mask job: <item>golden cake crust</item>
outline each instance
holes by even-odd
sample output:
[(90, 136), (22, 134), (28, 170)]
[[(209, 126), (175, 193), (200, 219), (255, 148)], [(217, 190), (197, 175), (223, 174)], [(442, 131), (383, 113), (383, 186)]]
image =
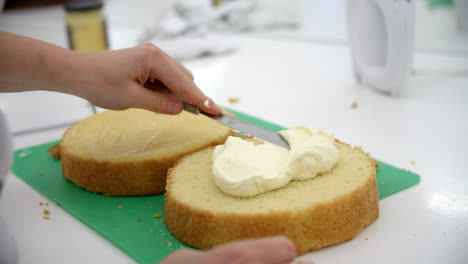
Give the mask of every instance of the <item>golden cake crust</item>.
[[(232, 134), (231, 128), (220, 128), (216, 122), (211, 120), (203, 120), (204, 124), (211, 121), (217, 130), (203, 139), (203, 143), (197, 144), (198, 147), (185, 147), (182, 152), (179, 148), (177, 153), (169, 153), (161, 157), (161, 155), (154, 157), (150, 155), (140, 158), (131, 155), (125, 156), (113, 157), (111, 152), (108, 156), (103, 155), (99, 156), (94, 153), (90, 153), (84, 152), (75, 147), (78, 143), (72, 141), (76, 139), (76, 135), (72, 137), (67, 137), (81, 122), (76, 124), (68, 129), (65, 133), (60, 144), (60, 151), (63, 176), (77, 185), (86, 189), (92, 192), (99, 193), (110, 196), (131, 196), (152, 195), (164, 193), (165, 190), (167, 170), (174, 165), (177, 159), (194, 152), (208, 147), (223, 144), (226, 138)], [(136, 112), (145, 110), (130, 110)], [(136, 131), (142, 131), (138, 127)], [(68, 148), (71, 144), (74, 148)], [(192, 129), (187, 126), (186, 130)], [(203, 131), (199, 128), (198, 132)], [(99, 148), (99, 144), (95, 145)]]
[[(95, 193), (100, 193), (110, 196), (137, 196), (161, 194), (165, 192), (166, 178), (166, 173), (182, 155), (162, 159), (135, 161), (114, 161), (91, 159), (81, 157), (67, 152), (66, 148), (61, 149), (62, 170), (64, 177), (77, 185)], [(214, 141), (206, 146), (207, 147), (223, 144), (224, 140)], [(187, 154), (201, 149), (197, 149), (186, 152)]]
[[(353, 191), (339, 196), (334, 199), (311, 205), (300, 210), (272, 210), (268, 212), (255, 213), (223, 212), (214, 212), (208, 208), (195, 207), (188, 203), (182, 202), (171, 190), (176, 183), (173, 174), (177, 172), (177, 166), (197, 153), (189, 155), (178, 161), (174, 168), (169, 171), (165, 201), (165, 223), (172, 234), (184, 243), (197, 248), (208, 248), (234, 240), (279, 235), (284, 235), (293, 240), (299, 254), (349, 240), (355, 237), (361, 229), (373, 222), (378, 216), (378, 204), (379, 196), (376, 181), (376, 163), (359, 149), (359, 147), (352, 150), (360, 153), (366, 158), (369, 165), (373, 167), (371, 175), (367, 175), (365, 182)], [(344, 143), (339, 143), (347, 148), (352, 148)]]

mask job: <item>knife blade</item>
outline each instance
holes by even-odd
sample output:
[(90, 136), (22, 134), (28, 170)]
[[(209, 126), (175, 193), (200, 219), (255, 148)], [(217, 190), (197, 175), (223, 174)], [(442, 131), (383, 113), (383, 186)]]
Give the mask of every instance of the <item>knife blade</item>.
[[(225, 114), (217, 115), (216, 116), (205, 113), (198, 108), (197, 106), (190, 103), (184, 98), (178, 94), (168, 89), (168, 88), (159, 86), (151, 90), (155, 90), (161, 92), (169, 93), (177, 97), (182, 101), (184, 110), (197, 115), (202, 114), (222, 124), (244, 133), (258, 138), (284, 148), (289, 149), (290, 147), (288, 143), (281, 135), (277, 133), (255, 125), (237, 118), (233, 116)], [(153, 88), (147, 86), (149, 89)]]
[(255, 125), (230, 115), (224, 114), (214, 116), (203, 112), (196, 106), (185, 101), (183, 101), (184, 109), (185, 110), (194, 114), (202, 114), (222, 124), (230, 127), (236, 130), (263, 140), (274, 144), (284, 148), (289, 149), (289, 144), (281, 135), (277, 133)]
[(263, 140), (274, 144), (284, 148), (289, 149), (289, 144), (280, 134), (255, 125), (232, 116), (225, 114), (214, 116), (204, 114), (207, 116), (218, 122), (230, 127), (238, 131), (240, 131)]

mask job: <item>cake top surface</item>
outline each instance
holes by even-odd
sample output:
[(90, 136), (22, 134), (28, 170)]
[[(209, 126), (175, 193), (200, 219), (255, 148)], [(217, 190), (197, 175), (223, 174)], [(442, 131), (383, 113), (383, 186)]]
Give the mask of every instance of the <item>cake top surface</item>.
[(134, 160), (162, 158), (169, 158), (191, 150), (202, 148), (214, 140), (225, 136), (230, 133), (231, 129), (216, 122), (202, 115), (195, 115), (184, 111), (178, 115), (166, 115), (140, 109), (130, 109), (122, 111), (105, 111), (83, 120), (69, 129), (62, 139), (62, 145), (67, 151), (91, 158), (117, 160)]
[(188, 156), (181, 160), (169, 174), (167, 189), (167, 194), (176, 197), (178, 201), (199, 209), (217, 213), (242, 214), (256, 212), (257, 214), (268, 213), (274, 211), (293, 212), (339, 198), (365, 186), (370, 181), (375, 180), (375, 162), (360, 150), (354, 149), (343, 143), (338, 143), (337, 147), (340, 153), (338, 162), (331, 171), (308, 180), (298, 181), (293, 181), (284, 187), (252, 197), (237, 197), (229, 195), (220, 190), (214, 181), (211, 168), (212, 164), (211, 157), (214, 149), (207, 149)]

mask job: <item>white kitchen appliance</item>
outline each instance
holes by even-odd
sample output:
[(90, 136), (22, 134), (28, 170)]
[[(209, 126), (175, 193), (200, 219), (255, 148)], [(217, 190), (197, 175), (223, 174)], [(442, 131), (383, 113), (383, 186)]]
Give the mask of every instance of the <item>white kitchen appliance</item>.
[(347, 5), (347, 23), (349, 42), (355, 76), (357, 81), (386, 94), (393, 95), (399, 95), (401, 89), (410, 74), (412, 67), (413, 46), (414, 32), (414, 7), (411, 0), (348, 0)]
[[(2, 188), (6, 177), (9, 172), (11, 167), (13, 154), (11, 137), (6, 118), (0, 108), (0, 197), (1, 199)], [(9, 230), (6, 224), (2, 218), (2, 212), (0, 212), (0, 264), (9, 263), (14, 264), (18, 262), (18, 250), (16, 246), (15, 240)]]

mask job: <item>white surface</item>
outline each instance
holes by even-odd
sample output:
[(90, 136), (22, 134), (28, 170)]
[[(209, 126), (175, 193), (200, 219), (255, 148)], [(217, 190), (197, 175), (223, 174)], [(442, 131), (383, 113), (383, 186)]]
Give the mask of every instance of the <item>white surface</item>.
[[(468, 179), (465, 174), (468, 169), (468, 118), (468, 58), (423, 54), (415, 55), (414, 68), (418, 74), (411, 77), (400, 98), (389, 98), (355, 84), (350, 65), (349, 52), (345, 46), (322, 44), (316, 42), (263, 39), (252, 36), (225, 36), (239, 45), (239, 51), (231, 55), (187, 62), (187, 66), (193, 71), (199, 86), (219, 103), (286, 126), (306, 125), (325, 128), (344, 141), (361, 146), (374, 157), (391, 164), (415, 171), (421, 175), (421, 184), (380, 201), (380, 218), (351, 241), (304, 255), (302, 258), (313, 260), (317, 263), (468, 263), (468, 254), (465, 243), (468, 239)], [(18, 241), (21, 263), (133, 263), (132, 259), (16, 177), (10, 173), (0, 204), (0, 212)], [(34, 97), (23, 94), (0, 96), (0, 105), (9, 115), (12, 126), (22, 126), (27, 119), (31, 126), (43, 126), (44, 115), (35, 111), (56, 105), (48, 93), (36, 93)], [(131, 45), (132, 40), (140, 31), (140, 27), (121, 22), (110, 25), (113, 46), (123, 47)], [(65, 129), (14, 137), (15, 149), (59, 139)], [(0, 16), (0, 28), (28, 35), (38, 34), (38, 25), (28, 27), (26, 19), (17, 23), (11, 18)], [(65, 113), (70, 113), (70, 118), (57, 117), (57, 122), (86, 116), (90, 111), (85, 102), (70, 97), (70, 108), (56, 107)], [(44, 29), (39, 37), (59, 44), (62, 34)], [(50, 202), (51, 220), (42, 220), (43, 207), (38, 202)], [(230, 106), (226, 100), (232, 96), (240, 97), (240, 103)], [(60, 21), (60, 15), (52, 10), (49, 15)], [(353, 102), (357, 103), (357, 109), (350, 108)], [(6, 26), (5, 19), (11, 22)], [(114, 1), (123, 5), (123, 1)]]
[[(421, 53), (437, 53), (458, 56), (468, 56), (468, 32), (462, 32), (458, 29), (455, 12), (454, 8), (439, 7), (435, 8), (430, 8), (427, 4), (428, 0), (413, 0), (415, 8), (415, 51)], [(351, 0), (303, 0), (302, 16), (303, 20), (303, 25), (299, 28), (293, 31), (286, 30), (264, 33), (262, 35), (270, 37), (292, 39), (302, 41), (324, 42), (332, 44), (345, 44), (347, 40), (346, 26), (345, 21), (346, 1), (353, 1)]]

